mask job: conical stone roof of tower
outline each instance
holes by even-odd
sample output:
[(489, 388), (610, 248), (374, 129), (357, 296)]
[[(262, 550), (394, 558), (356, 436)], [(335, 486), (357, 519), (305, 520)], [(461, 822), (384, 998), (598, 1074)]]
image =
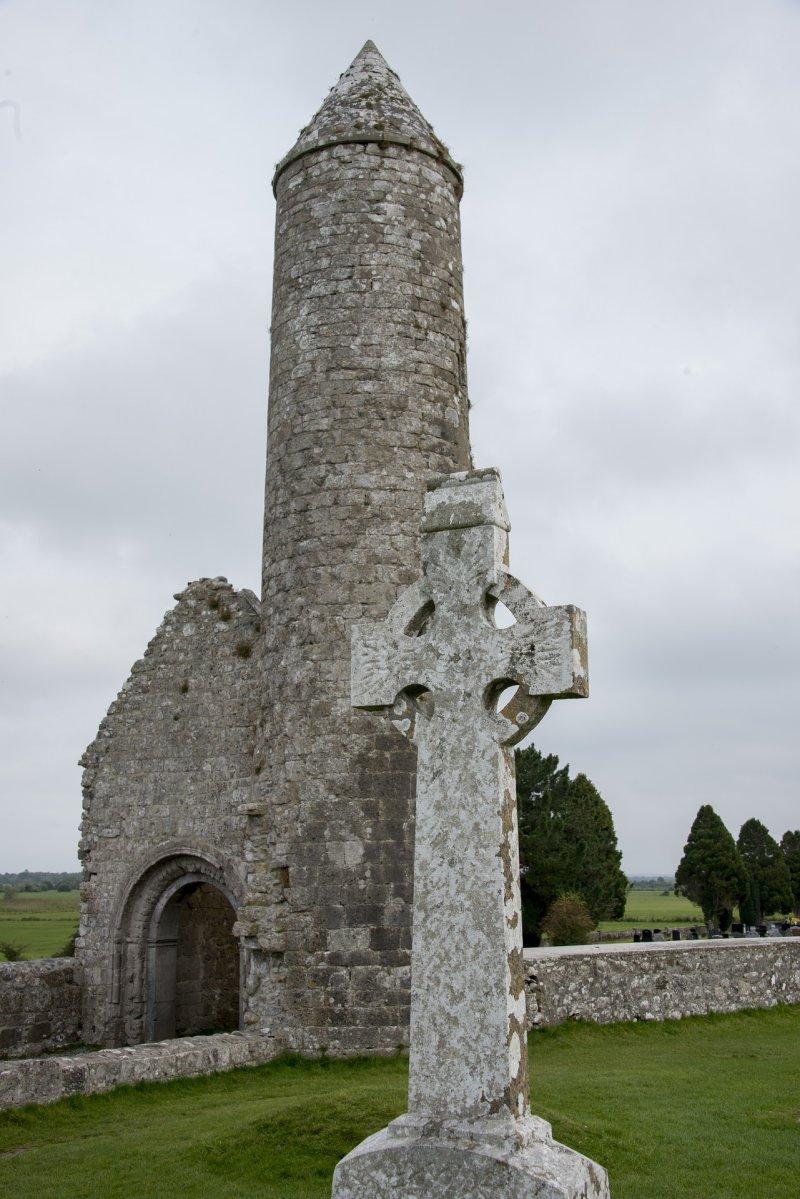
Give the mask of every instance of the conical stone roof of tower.
[(284, 169), (294, 160), (317, 149), (338, 144), (376, 142), (382, 144), (396, 144), (416, 149), (447, 164), (462, 183), (461, 169), (452, 159), (448, 150), (403, 87), (399, 79), (372, 41), (367, 41), (348, 69), (344, 72), (308, 125), (303, 128), (295, 145), (277, 166), (273, 186)]

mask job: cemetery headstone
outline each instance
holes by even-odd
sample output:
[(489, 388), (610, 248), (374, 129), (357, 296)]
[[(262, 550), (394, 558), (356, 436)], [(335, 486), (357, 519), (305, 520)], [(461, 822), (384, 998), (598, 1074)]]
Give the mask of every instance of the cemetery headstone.
[[(554, 699), (587, 695), (585, 617), (574, 607), (549, 607), (507, 572), (508, 522), (499, 474), (486, 470), (452, 475), (429, 487), (423, 516), (423, 579), (400, 596), (385, 621), (356, 624), (352, 644), (352, 701), (354, 706), (385, 713), (416, 744), (418, 755), (412, 959), (411, 1029), (408, 1112), (358, 1146), (336, 1166), (333, 1199), (553, 1199), (608, 1199), (608, 1180), (603, 1168), (553, 1139), (550, 1125), (530, 1113), (513, 745), (541, 719)], [(517, 620), (510, 627), (498, 627), (492, 613), (501, 601)], [(500, 707), (497, 701), (512, 685), (517, 691)]]

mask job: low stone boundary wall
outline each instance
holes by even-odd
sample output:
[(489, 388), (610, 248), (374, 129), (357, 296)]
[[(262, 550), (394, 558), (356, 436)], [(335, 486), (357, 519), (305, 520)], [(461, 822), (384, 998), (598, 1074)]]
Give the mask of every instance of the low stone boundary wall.
[[(569, 1019), (583, 1019), (599, 1023), (663, 1019), (800, 1003), (800, 939), (769, 939), (584, 946), (525, 950), (526, 989), (531, 1027), (550, 1027)], [(236, 1032), (176, 1039), (130, 1047), (0, 1061), (0, 1108), (54, 1102), (69, 1095), (106, 1092), (122, 1085), (186, 1078), (266, 1063), (282, 1052), (275, 1040), (260, 1033)], [(79, 1039), (80, 988), (71, 959), (45, 959), (34, 962), (0, 964), (0, 1027), (8, 1030), (7, 1045), (15, 1051), (41, 1052)]]
[(27, 1056), (61, 1049), (79, 1041), (81, 1020), (81, 990), (79, 968), (72, 958), (47, 958), (38, 960), (0, 963), (0, 1058)]
[(530, 1027), (549, 1027), (573, 1018), (600, 1023), (673, 1019), (687, 1016), (800, 1003), (800, 939), (770, 938), (569, 947), (525, 949), (527, 999)]
[(72, 1095), (105, 1092), (120, 1086), (148, 1082), (159, 1082), (211, 1074), (265, 1063), (275, 1058), (280, 1051), (273, 1039), (255, 1033), (236, 1032), (181, 1038), (129, 1047), (0, 1062), (0, 1109), (53, 1102)]

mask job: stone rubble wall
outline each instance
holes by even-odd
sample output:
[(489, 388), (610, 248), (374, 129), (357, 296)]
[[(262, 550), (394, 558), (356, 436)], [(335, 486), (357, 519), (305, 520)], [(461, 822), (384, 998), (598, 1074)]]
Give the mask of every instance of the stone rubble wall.
[(81, 993), (80, 972), (72, 958), (46, 958), (38, 960), (0, 963), (0, 1059), (28, 1056), (58, 1050), (80, 1041)]
[(119, 1086), (195, 1077), (264, 1064), (277, 1056), (280, 1051), (274, 1040), (257, 1034), (235, 1032), (176, 1039), (117, 1049), (108, 1049), (70, 1055), (29, 1058), (19, 1061), (0, 1063), (0, 1110), (32, 1104), (48, 1104), (73, 1095), (107, 1092)]
[[(526, 951), (526, 988), (530, 1024), (535, 1028), (553, 1026), (572, 1018), (601, 1023), (666, 1019), (800, 1003), (800, 938), (632, 946), (559, 948)], [(279, 1039), (257, 1033), (238, 1032), (181, 1038), (124, 1048), (0, 1061), (0, 1108), (49, 1103), (70, 1095), (100, 1093), (119, 1086), (206, 1075), (272, 1061), (285, 1047)], [(46, 959), (32, 962), (0, 964), (0, 1015), (3, 1027), (15, 1031), (12, 1052), (40, 1053), (76, 1042), (80, 1018), (79, 983), (70, 959)], [(43, 1037), (45, 1024), (52, 1031)]]
[(629, 1021), (677, 1019), (687, 1016), (800, 1003), (800, 940), (773, 938), (758, 941), (750, 940), (550, 948), (525, 951), (528, 1016), (531, 1027), (549, 1027), (573, 1018), (602, 1024)]

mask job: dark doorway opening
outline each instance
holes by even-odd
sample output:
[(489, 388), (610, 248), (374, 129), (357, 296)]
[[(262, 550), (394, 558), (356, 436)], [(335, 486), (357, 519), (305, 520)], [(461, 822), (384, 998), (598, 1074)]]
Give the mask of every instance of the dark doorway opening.
[(147, 1039), (159, 1040), (171, 1037), (233, 1030), (239, 1027), (240, 1000), (239, 989), (240, 976), (239, 945), (232, 932), (236, 916), (233, 906), (220, 889), (200, 876), (189, 876), (174, 882), (163, 895), (153, 914), (148, 941), (148, 976)]

